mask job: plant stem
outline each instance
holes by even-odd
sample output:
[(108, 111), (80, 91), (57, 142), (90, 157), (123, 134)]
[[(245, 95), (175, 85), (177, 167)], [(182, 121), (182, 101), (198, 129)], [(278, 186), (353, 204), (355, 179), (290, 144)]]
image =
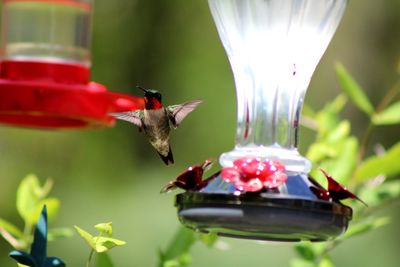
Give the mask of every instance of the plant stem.
[(33, 226), (29, 222), (25, 222), (25, 224), (23, 234), (23, 239), (25, 242), (24, 247), (23, 245), (23, 250), (27, 250), (31, 245), (32, 239), (32, 234)]
[[(358, 170), (358, 169), (365, 157), (368, 145), (372, 132), (375, 127), (372, 121), (372, 116), (370, 120), (370, 121), (363, 137), (360, 145), (360, 149), (357, 158), (357, 166), (354, 171), (352, 175), (352, 177), (349, 183), (349, 188), (353, 187), (356, 183), (355, 178), (356, 180), (355, 175)], [(377, 114), (383, 111), (397, 95), (400, 91), (400, 78), (386, 93), (383, 97), (382, 99), (377, 106), (375, 110), (374, 114)]]
[(20, 244), (17, 239), (14, 238), (11, 234), (4, 230), (4, 228), (0, 227), (0, 235), (12, 246), (16, 249), (18, 249), (20, 248)]
[(364, 158), (366, 153), (366, 151), (371, 134), (374, 128), (374, 125), (370, 122), (364, 135), (361, 142), (360, 149), (357, 160), (357, 165), (359, 166)]
[[(87, 261), (86, 267), (90, 267), (91, 262), (94, 254), (95, 252), (95, 250), (93, 249), (91, 249), (88, 260)], [(101, 231), (98, 236), (95, 237), (96, 239), (102, 237), (103, 235), (103, 234)]]
[(86, 267), (90, 267), (90, 265), (92, 258), (94, 254), (94, 249), (91, 249), (88, 260), (87, 261)]
[(400, 78), (387, 92), (378, 105), (376, 109), (376, 113), (380, 113), (393, 99), (400, 91)]
[(364, 135), (360, 144), (359, 152), (357, 156), (356, 162), (356, 166), (353, 171), (351, 178), (348, 184), (349, 188), (354, 188), (356, 185), (356, 174), (363, 161), (365, 157), (367, 148), (374, 126), (371, 121), (370, 122)]

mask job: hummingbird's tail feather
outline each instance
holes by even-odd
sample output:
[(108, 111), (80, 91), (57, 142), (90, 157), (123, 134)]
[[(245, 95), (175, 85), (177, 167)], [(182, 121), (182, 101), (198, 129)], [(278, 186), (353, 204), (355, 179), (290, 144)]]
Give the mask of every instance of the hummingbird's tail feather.
[(165, 156), (158, 152), (158, 153), (163, 161), (166, 165), (173, 164), (174, 164), (174, 161), (172, 152), (171, 147), (169, 147), (169, 151), (167, 156)]

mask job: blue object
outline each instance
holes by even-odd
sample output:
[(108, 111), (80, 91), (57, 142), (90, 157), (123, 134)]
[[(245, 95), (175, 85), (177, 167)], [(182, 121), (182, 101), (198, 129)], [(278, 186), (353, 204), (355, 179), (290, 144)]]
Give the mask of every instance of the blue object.
[(20, 264), (22, 264), (31, 267), (66, 267), (65, 263), (60, 259), (56, 257), (47, 257), (47, 233), (48, 229), (47, 224), (47, 210), (45, 204), (42, 211), (35, 229), (34, 235), (34, 239), (31, 248), (31, 253), (29, 254), (23, 251), (15, 250), (10, 253), (9, 256), (16, 260)]

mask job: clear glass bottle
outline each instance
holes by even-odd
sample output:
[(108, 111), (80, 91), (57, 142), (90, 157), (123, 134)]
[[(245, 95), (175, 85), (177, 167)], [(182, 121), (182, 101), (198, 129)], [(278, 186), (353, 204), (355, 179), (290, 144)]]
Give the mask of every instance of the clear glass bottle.
[(2, 17), (1, 49), (0, 55), (1, 61), (30, 61), (79, 64), (88, 67), (90, 66), (90, 48), (91, 28), (92, 0), (50, 0), (46, 1), (38, 0), (3, 0)]
[(229, 59), (235, 79), (237, 99), (237, 121), (236, 144), (234, 149), (221, 155), (220, 160), (221, 165), (225, 167), (232, 166), (234, 160), (244, 157), (256, 157), (262, 159), (268, 159), (277, 160), (283, 163), (288, 171), (307, 173), (311, 167), (310, 162), (299, 154), (297, 150), (299, 123), (303, 100), (312, 75), (318, 63), (336, 30), (344, 11), (347, 0), (209, 0), (209, 5), (221, 39)]

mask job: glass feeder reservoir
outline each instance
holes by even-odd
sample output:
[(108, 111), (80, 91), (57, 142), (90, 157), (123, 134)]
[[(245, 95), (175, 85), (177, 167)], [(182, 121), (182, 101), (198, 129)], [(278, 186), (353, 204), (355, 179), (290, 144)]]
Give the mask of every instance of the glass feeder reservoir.
[(84, 128), (110, 126), (115, 120), (106, 113), (138, 109), (143, 107), (142, 99), (109, 92), (101, 85), (90, 81), (90, 72), (91, 56), (90, 49), (92, 6), (92, 0), (3, 0), (1, 29), (0, 58), (0, 123), (29, 127), (50, 128)]
[[(219, 161), (224, 169), (202, 188), (177, 195), (176, 202), (179, 217), (182, 223), (191, 228), (205, 232), (212, 232), (226, 236), (255, 239), (289, 241), (307, 240), (318, 241), (334, 238), (345, 231), (352, 214), (351, 208), (334, 201), (321, 198), (320, 190), (324, 190), (308, 176), (311, 166), (310, 161), (300, 155), (297, 149), (299, 124), (303, 100), (312, 75), (337, 28), (345, 9), (347, 0), (209, 0), (209, 5), (220, 37), (229, 59), (235, 80), (237, 100), (237, 120), (236, 145), (233, 150), (222, 154)], [(274, 171), (273, 179), (268, 181), (261, 177), (267, 168)], [(248, 173), (259, 177), (254, 180)]]

